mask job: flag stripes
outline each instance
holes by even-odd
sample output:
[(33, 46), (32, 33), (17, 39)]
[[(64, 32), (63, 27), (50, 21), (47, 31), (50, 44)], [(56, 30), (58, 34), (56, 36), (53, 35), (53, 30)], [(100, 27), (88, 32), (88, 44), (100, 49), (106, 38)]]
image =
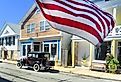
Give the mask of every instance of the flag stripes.
[[(93, 3), (87, 0), (81, 0), (83, 1), (76, 0), (78, 1), (70, 0), (36, 0), (36, 1), (44, 16), (53, 27), (60, 30), (79, 36), (87, 40), (95, 45), (100, 45), (103, 41), (103, 40), (114, 26), (114, 21), (112, 16), (106, 12), (105, 12), (101, 10)], [(75, 32), (77, 31), (78, 33)], [(86, 34), (88, 35), (83, 35)]]

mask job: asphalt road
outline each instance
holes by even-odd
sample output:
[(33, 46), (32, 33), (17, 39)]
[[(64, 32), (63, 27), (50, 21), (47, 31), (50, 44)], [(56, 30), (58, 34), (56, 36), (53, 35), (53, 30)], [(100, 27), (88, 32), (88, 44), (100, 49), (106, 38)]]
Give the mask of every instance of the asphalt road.
[(16, 68), (16, 66), (12, 64), (0, 63), (0, 82), (119, 82), (117, 81), (102, 79), (95, 78), (82, 76), (73, 74), (65, 73), (57, 71), (59, 70), (44, 71), (36, 72), (31, 69), (27, 69), (27, 68), (20, 69)]

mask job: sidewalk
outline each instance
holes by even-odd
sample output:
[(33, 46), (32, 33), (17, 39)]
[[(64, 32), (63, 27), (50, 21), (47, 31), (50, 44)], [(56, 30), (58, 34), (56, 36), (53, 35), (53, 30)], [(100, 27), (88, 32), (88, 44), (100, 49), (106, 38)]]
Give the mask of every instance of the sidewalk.
[(85, 76), (91, 77), (104, 79), (108, 79), (117, 81), (121, 81), (121, 74), (114, 74), (102, 72), (94, 71), (89, 70), (89, 68), (85, 67), (81, 67), (69, 68), (59, 67), (55, 67), (53, 68), (62, 72), (71, 73), (80, 75)]
[[(59, 72), (71, 73), (79, 75), (91, 77), (104, 79), (108, 79), (117, 81), (121, 81), (121, 74), (114, 74), (102, 72), (94, 71), (89, 70), (89, 68), (85, 67), (81, 67), (69, 68), (71, 67), (67, 68), (62, 67), (58, 66), (54, 66), (56, 67), (53, 67), (53, 69), (61, 71)], [(17, 62), (16, 61), (4, 60), (0, 59), (0, 61), (4, 62), (5, 63), (16, 64)]]
[(16, 61), (6, 60), (0, 59), (0, 62), (12, 64), (16, 64), (18, 62)]

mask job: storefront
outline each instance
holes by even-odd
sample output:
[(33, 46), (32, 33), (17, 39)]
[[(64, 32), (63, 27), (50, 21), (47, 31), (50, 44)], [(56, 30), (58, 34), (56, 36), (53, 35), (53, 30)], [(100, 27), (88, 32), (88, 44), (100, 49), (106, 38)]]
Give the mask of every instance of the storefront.
[[(87, 41), (75, 36), (73, 36), (72, 41), (72, 64), (73, 68), (75, 66), (82, 66), (81, 61), (83, 60), (83, 56), (86, 52), (88, 63), (88, 67), (90, 67), (92, 69), (104, 70), (105, 68), (106, 61), (105, 60), (108, 52), (109, 53), (113, 55), (113, 56), (119, 60), (119, 61), (121, 65), (121, 28), (120, 28), (121, 26), (118, 26), (114, 28), (110, 34), (109, 32), (109, 34), (104, 40), (104, 41), (100, 47), (96, 47), (92, 44), (88, 42)], [(89, 53), (89, 58), (88, 56)]]
[(60, 40), (51, 40), (49, 41), (43, 41), (42, 44), (42, 50), (40, 51), (45, 52), (49, 52), (51, 54), (50, 59), (51, 60), (55, 61), (56, 54), (57, 55), (59, 59), (61, 49), (60, 46)]
[(72, 41), (72, 48), (71, 46), (72, 50), (71, 48), (72, 52), (72, 67), (79, 66), (83, 66), (83, 61), (85, 58), (86, 62), (86, 65), (84, 66), (88, 67), (89, 66), (90, 54), (90, 43), (87, 41), (81, 38), (74, 35), (73, 34)]
[(109, 32), (109, 34), (104, 40), (104, 41), (100, 47), (98, 48), (93, 45), (92, 46), (91, 48), (92, 50), (90, 54), (91, 58), (90, 57), (91, 62), (89, 63), (91, 63), (90, 67), (91, 65), (92, 69), (96, 69), (103, 70), (105, 69), (105, 65), (106, 61), (105, 62), (106, 56), (106, 54), (109, 53), (119, 60), (119, 61), (121, 65), (121, 35), (120, 26), (118, 26), (114, 28), (110, 34)]
[(44, 52), (48, 52), (52, 55), (50, 55), (50, 60), (55, 61), (56, 54), (58, 57), (58, 59), (61, 53), (60, 40), (48, 40), (48, 41), (34, 42), (35, 41), (31, 42), (21, 42), (21, 56), (26, 56), (28, 52), (35, 51)]

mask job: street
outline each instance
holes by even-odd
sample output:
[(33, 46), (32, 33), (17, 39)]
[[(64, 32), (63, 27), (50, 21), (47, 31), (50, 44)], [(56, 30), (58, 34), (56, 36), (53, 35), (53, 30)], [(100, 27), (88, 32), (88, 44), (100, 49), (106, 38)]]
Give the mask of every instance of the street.
[(72, 74), (60, 72), (58, 70), (44, 71), (36, 72), (31, 69), (27, 69), (27, 68), (20, 69), (16, 68), (16, 66), (12, 64), (2, 63), (0, 63), (0, 82), (119, 82), (117, 81), (108, 80), (104, 79), (101, 79), (89, 77), (87, 77), (79, 75)]

